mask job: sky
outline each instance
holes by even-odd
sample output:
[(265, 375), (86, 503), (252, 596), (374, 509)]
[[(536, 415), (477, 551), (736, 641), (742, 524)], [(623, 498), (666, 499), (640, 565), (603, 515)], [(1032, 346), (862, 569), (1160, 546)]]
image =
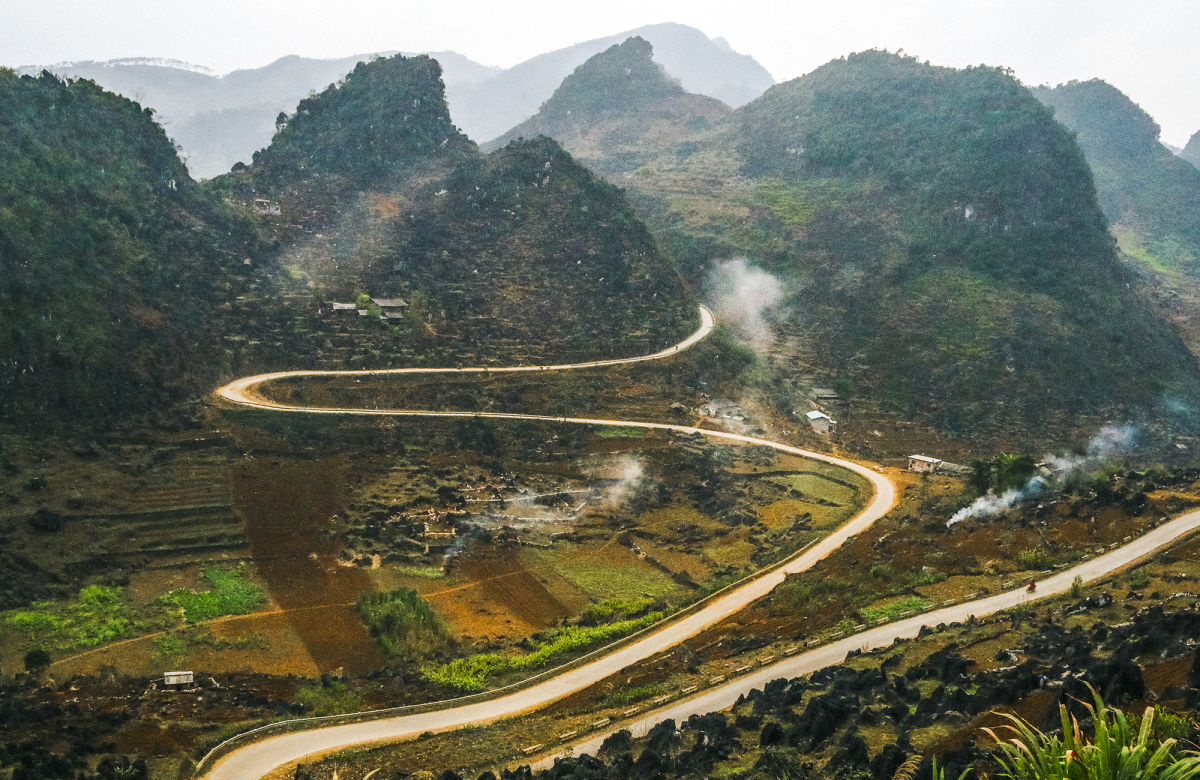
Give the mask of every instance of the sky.
[(957, 67), (984, 64), (1008, 67), (1027, 85), (1103, 78), (1127, 94), (1162, 125), (1162, 140), (1181, 147), (1200, 127), (1200, 0), (744, 0), (734, 3), (698, 3), (693, 0), (607, 0), (586, 5), (552, 0), (336, 0), (58, 0), (50, 6), (21, 0), (0, 0), (0, 65), (14, 66), (133, 57), (164, 57), (206, 66), (218, 72), (261, 66), (289, 54), (328, 58), (380, 51), (455, 51), (483, 64), (507, 67), (544, 52), (652, 23), (677, 22), (726, 39), (736, 51), (751, 55), (779, 81), (801, 76), (833, 58), (872, 48), (901, 49), (937, 65)]

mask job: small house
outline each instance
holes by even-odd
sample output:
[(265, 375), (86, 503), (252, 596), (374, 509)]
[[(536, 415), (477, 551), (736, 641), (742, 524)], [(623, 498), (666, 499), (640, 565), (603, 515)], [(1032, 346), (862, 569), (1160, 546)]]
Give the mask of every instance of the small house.
[(275, 202), (265, 199), (254, 199), (254, 209), (256, 213), (262, 216), (279, 216), (281, 213), (280, 206)]
[(824, 413), (819, 411), (813, 411), (806, 412), (806, 416), (813, 431), (824, 434), (829, 432), (834, 424), (836, 424), (834, 420)]
[(333, 312), (348, 312), (357, 310), (357, 305), (354, 303), (339, 303), (335, 302), (331, 304)]
[(407, 302), (400, 298), (372, 298), (373, 302), (383, 310), (402, 309), (407, 306)]
[(164, 673), (164, 684), (168, 686), (177, 685), (192, 685), (194, 680), (194, 671), (171, 671)]
[(920, 473), (933, 473), (942, 464), (942, 460), (922, 455), (910, 455), (908, 461), (908, 470)]

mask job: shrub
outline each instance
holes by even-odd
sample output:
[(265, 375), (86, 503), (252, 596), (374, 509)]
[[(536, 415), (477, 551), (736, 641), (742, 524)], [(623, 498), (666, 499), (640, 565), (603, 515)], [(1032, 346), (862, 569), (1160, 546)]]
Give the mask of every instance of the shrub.
[(1150, 574), (1144, 569), (1140, 569), (1131, 574), (1129, 581), (1130, 588), (1137, 589), (1144, 588), (1150, 582)]
[(27, 672), (34, 672), (43, 669), (49, 666), (51, 662), (51, 657), (48, 651), (42, 647), (37, 647), (28, 651), (24, 657), (24, 665)]
[(1082, 597), (1083, 591), (1083, 581), (1082, 576), (1077, 575), (1072, 582), (1069, 593), (1071, 597), (1077, 599)]
[(1018, 561), (1024, 570), (1044, 570), (1049, 564), (1049, 559), (1044, 551), (1035, 549), (1031, 549), (1023, 551), (1018, 554)]
[(296, 703), (304, 705), (306, 715), (315, 716), (324, 716), (357, 712), (362, 709), (362, 699), (348, 689), (342, 681), (332, 680), (327, 684), (305, 687), (298, 690), (295, 699)]
[(442, 618), (414, 590), (401, 589), (386, 593), (366, 593), (359, 596), (356, 609), (372, 636), (387, 655), (393, 658), (423, 658), (450, 647), (455, 642)]

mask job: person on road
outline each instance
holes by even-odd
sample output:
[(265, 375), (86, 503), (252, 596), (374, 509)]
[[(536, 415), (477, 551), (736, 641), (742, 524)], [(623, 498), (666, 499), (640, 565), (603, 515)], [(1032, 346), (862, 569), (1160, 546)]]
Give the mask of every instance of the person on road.
[(1026, 589), (1027, 593), (1031, 593), (1035, 592), (1036, 588), (1036, 582), (1034, 578), (1031, 578), (1028, 583)]

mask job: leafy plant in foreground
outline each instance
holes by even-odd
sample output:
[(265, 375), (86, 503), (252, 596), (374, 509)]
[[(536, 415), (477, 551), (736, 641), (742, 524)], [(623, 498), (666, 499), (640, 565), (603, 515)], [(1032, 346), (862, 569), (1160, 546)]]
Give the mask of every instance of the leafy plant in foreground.
[(1017, 780), (1187, 780), (1200, 776), (1200, 755), (1181, 756), (1174, 749), (1177, 740), (1168, 737), (1152, 750), (1153, 725), (1156, 713), (1153, 707), (1148, 707), (1141, 718), (1140, 729), (1135, 733), (1129, 718), (1119, 710), (1106, 707), (1100, 695), (1092, 689), (1095, 705), (1085, 705), (1091, 716), (1095, 731), (1093, 741), (1087, 742), (1076, 719), (1070, 716), (1065, 705), (1060, 705), (1062, 736), (1043, 733), (1017, 717), (1004, 714), (1014, 725), (1003, 727), (1014, 734), (1013, 739), (1003, 740), (990, 729), (983, 729), (997, 741), (1001, 754), (997, 759), (1005, 776)]

